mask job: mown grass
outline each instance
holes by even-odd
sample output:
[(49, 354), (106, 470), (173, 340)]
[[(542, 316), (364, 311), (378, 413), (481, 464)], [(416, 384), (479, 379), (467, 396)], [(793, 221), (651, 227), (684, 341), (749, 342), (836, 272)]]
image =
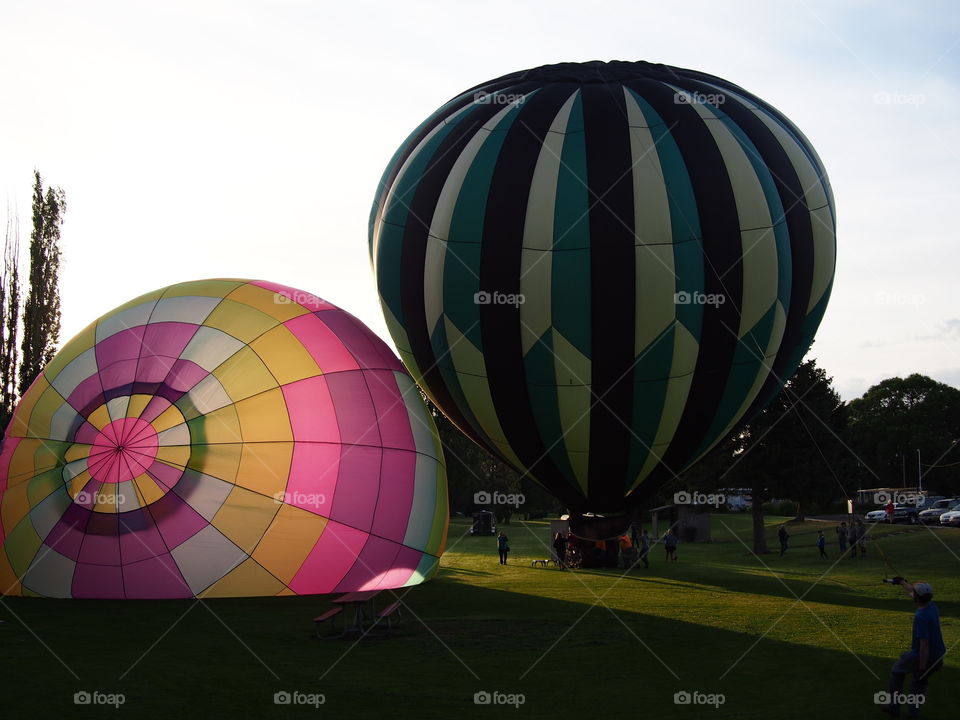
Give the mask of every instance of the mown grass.
[[(470, 538), (466, 522), (454, 521), (440, 575), (428, 584), (399, 593), (408, 607), (401, 630), (386, 638), (321, 643), (314, 638), (310, 619), (326, 606), (319, 597), (156, 602), (69, 601), (4, 598), (0, 626), (0, 655), (4, 679), (4, 717), (169, 717), (174, 714), (207, 718), (309, 716), (417, 718), (486, 717), (502, 714), (550, 718), (574, 714), (694, 718), (879, 718), (872, 695), (885, 687), (890, 664), (909, 643), (912, 605), (896, 587), (879, 582), (892, 572), (879, 553), (910, 580), (926, 579), (935, 586), (948, 648), (959, 642), (960, 530), (874, 527), (866, 559), (838, 559), (832, 525), (814, 521), (791, 525), (791, 549), (785, 557), (751, 555), (748, 516), (718, 515), (713, 518), (713, 543), (680, 545), (679, 563), (666, 565), (659, 546), (651, 553), (651, 569), (562, 571), (530, 567), (530, 560), (548, 557), (549, 527), (545, 522), (515, 523), (507, 528), (513, 553), (506, 568), (498, 565), (493, 538)], [(960, 663), (953, 652), (931, 684), (925, 717), (947, 719), (958, 715), (951, 691), (960, 679)], [(77, 690), (125, 694), (121, 709), (73, 705)], [(521, 708), (475, 706), (474, 694), (483, 690), (524, 694)], [(274, 692), (324, 693), (326, 703), (319, 708), (273, 705)], [(674, 692), (722, 693), (726, 700), (719, 708), (674, 704)], [(829, 559), (819, 559), (814, 543), (817, 527), (827, 529)], [(772, 547), (779, 518), (768, 519)]]

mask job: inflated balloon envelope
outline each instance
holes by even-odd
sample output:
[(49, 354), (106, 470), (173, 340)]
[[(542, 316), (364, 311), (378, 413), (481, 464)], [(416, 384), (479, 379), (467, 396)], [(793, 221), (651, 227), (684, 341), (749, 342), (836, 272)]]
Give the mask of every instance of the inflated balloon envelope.
[(353, 316), (314, 295), (269, 282), (222, 279), (183, 283), (148, 293), (103, 316), (64, 346), (23, 397), (10, 423), (0, 455), (0, 583), (4, 594), (96, 598), (156, 598), (311, 594), (400, 587), (421, 582), (435, 573), (446, 539), (448, 508), (443, 456), (432, 420), (416, 386), (390, 349)]
[(370, 221), (370, 249), (384, 314), (403, 362), (441, 410), (471, 438), (551, 491), (575, 512), (628, 513), (691, 465), (774, 397), (810, 347), (829, 298), (835, 267), (835, 222), (832, 195), (824, 168), (809, 142), (783, 114), (742, 88), (709, 74), (642, 62), (557, 64), (510, 74), (460, 93), (415, 129), (390, 162), (379, 186)]

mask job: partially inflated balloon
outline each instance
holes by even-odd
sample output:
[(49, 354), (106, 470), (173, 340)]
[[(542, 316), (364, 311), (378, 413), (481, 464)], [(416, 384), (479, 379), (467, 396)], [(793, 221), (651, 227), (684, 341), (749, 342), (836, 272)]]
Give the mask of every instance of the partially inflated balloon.
[(743, 89), (712, 75), (650, 63), (591, 63), (548, 66), (504, 76), (457, 95), (416, 129), (395, 154), (382, 179), (371, 216), (370, 247), (383, 310), (404, 364), (444, 413), (477, 442), (544, 485), (574, 510), (612, 512), (631, 508), (689, 466), (777, 393), (809, 348), (831, 292), (835, 261), (835, 227), (832, 195), (824, 168), (808, 141), (784, 115)]
[(448, 515), (444, 464), (435, 429), (415, 384), (391, 351), (356, 318), (311, 294), (263, 281), (209, 280), (178, 284), (144, 295), (105, 315), (64, 346), (23, 397), (10, 424), (0, 455), (0, 509), (0, 584), (6, 594), (104, 598), (151, 598), (309, 594), (398, 587), (418, 583), (434, 573), (445, 542)]

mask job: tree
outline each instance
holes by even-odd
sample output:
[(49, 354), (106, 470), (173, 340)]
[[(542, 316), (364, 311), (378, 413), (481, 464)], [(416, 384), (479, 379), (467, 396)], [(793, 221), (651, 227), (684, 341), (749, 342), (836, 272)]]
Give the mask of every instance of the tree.
[(0, 323), (0, 433), (5, 429), (14, 411), (18, 397), (17, 388), (19, 357), (21, 290), (19, 275), (19, 225), (18, 218), (8, 212), (8, 219), (5, 238), (2, 273), (0, 277), (0, 312), (2, 316)]
[(66, 211), (65, 194), (60, 188), (48, 187), (45, 192), (40, 174), (35, 169), (32, 208), (33, 230), (31, 234), (29, 288), (23, 311), (22, 359), (19, 374), (19, 392), (23, 394), (54, 355), (59, 340), (60, 324), (59, 273), (61, 253), (59, 245), (63, 216)]
[(889, 378), (872, 387), (863, 396), (849, 403), (850, 440), (865, 466), (865, 471), (876, 485), (889, 487), (916, 486), (918, 482), (918, 449), (923, 467), (923, 488), (951, 495), (960, 489), (960, 391), (921, 374), (913, 374), (905, 378)]

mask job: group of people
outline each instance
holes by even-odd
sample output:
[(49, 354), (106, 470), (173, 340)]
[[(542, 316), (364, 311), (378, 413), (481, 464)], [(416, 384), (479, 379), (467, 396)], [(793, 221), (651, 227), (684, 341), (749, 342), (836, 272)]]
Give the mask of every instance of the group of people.
[[(560, 532), (555, 533), (552, 545), (558, 567), (562, 570), (569, 566), (568, 559), (574, 556), (582, 557), (592, 552), (599, 557), (607, 552), (607, 540), (588, 540), (577, 537), (568, 531), (566, 535)], [(649, 555), (652, 543), (648, 531), (644, 528), (639, 530), (634, 524), (629, 534), (625, 533), (617, 539), (619, 567), (630, 569), (639, 562), (645, 568), (649, 568)], [(677, 562), (678, 537), (671, 527), (662, 538), (666, 562)], [(510, 549), (508, 536), (502, 531), (497, 534), (497, 545), (500, 565), (506, 565)]]
[[(851, 558), (864, 557), (867, 553), (867, 539), (868, 535), (865, 525), (859, 517), (849, 523), (843, 521), (835, 528), (840, 554), (846, 553), (849, 546)], [(785, 555), (788, 549), (788, 543), (790, 536), (785, 525), (781, 525), (778, 531), (778, 537), (781, 557)], [(826, 547), (826, 537), (821, 529), (817, 537), (816, 544), (821, 558), (827, 558)]]

